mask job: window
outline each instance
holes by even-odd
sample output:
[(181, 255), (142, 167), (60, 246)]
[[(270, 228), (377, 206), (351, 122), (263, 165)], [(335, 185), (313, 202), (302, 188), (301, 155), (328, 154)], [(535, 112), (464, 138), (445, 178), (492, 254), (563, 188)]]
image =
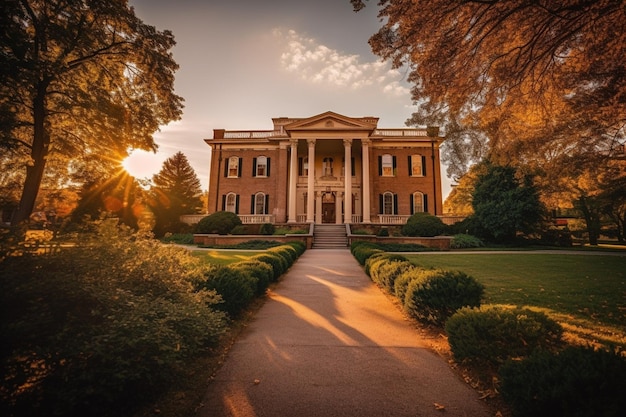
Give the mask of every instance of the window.
[(238, 212), (238, 208), (239, 196), (234, 193), (228, 193), (225, 197), (223, 205), (223, 210), (237, 214)]
[(414, 192), (411, 196), (411, 214), (422, 212), (427, 212), (427, 196), (420, 192)]
[(228, 158), (228, 162), (227, 167), (226, 176), (230, 178), (236, 178), (241, 176), (241, 158), (240, 158), (236, 156), (231, 156), (233, 157)]
[(398, 206), (397, 195), (391, 192), (387, 192), (379, 195), (379, 213), (389, 215), (396, 215)]
[(298, 170), (299, 176), (308, 176), (308, 157), (300, 157), (299, 160), (299, 165)]
[(409, 175), (416, 177), (426, 176), (426, 164), (425, 157), (421, 155), (410, 155), (409, 158), (409, 170), (410, 168)]
[(333, 158), (329, 157), (325, 157), (323, 160), (323, 164), (322, 168), (323, 176), (333, 176)]
[(253, 177), (268, 177), (270, 170), (270, 158), (264, 156), (260, 156), (253, 159)]
[(251, 214), (268, 214), (269, 199), (269, 195), (262, 192), (254, 194), (251, 198)]
[(396, 162), (396, 157), (389, 154), (385, 154), (379, 157), (379, 176), (395, 176)]

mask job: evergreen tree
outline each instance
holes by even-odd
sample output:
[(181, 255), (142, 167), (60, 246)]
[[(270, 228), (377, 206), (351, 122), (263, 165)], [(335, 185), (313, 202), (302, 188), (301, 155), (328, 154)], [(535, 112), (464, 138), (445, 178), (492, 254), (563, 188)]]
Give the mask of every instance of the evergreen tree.
[(539, 198), (539, 194), (530, 177), (526, 175), (520, 180), (517, 176), (517, 171), (514, 167), (495, 165), (487, 162), (487, 171), (478, 176), (473, 196), (472, 204), (474, 211), (473, 219), (485, 238), (498, 242), (509, 242), (515, 239), (517, 232), (530, 233), (538, 224), (542, 218), (543, 208)]
[(151, 207), (156, 217), (155, 234), (159, 236), (168, 231), (175, 232), (180, 229), (179, 219), (181, 215), (198, 213), (202, 207), (202, 192), (199, 179), (183, 153), (179, 151), (171, 157), (164, 161), (162, 168), (152, 179), (153, 185), (151, 189)]

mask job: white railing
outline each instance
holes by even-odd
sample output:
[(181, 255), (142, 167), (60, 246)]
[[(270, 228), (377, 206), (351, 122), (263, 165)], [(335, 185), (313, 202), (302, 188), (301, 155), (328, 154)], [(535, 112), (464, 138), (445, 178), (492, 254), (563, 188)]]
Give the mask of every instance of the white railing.
[(362, 217), (363, 216), (354, 214), (352, 215), (351, 216), (351, 221), (353, 224), (357, 223), (361, 223), (362, 221)]
[(281, 132), (277, 130), (272, 131), (228, 131), (224, 132), (224, 138), (240, 139), (243, 138), (263, 138), (267, 137), (280, 136)]
[(378, 218), (378, 223), (383, 224), (405, 224), (410, 216), (406, 215), (380, 215), (379, 213)]
[(240, 215), (242, 214), (238, 215), (243, 224), (256, 224), (273, 223), (275, 222), (274, 215)]
[(297, 213), (296, 218), (297, 223), (306, 223), (306, 218), (307, 218), (306, 214), (298, 214)]
[(377, 129), (374, 131), (374, 135), (387, 136), (395, 136), (428, 137), (427, 130), (423, 129)]

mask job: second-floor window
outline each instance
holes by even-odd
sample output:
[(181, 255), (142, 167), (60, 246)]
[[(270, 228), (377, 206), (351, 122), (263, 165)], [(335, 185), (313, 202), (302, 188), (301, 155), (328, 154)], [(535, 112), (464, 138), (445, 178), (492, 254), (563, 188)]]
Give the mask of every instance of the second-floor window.
[(426, 158), (422, 155), (410, 155), (409, 158), (409, 169), (410, 174), (408, 175), (415, 177), (419, 177), (426, 176), (426, 165), (425, 160)]
[(386, 154), (379, 156), (379, 176), (395, 176), (396, 162), (396, 157), (390, 154)]
[(233, 157), (228, 158), (228, 162), (226, 172), (226, 176), (229, 178), (236, 178), (241, 176), (241, 158), (240, 158), (236, 156), (231, 156)]
[(323, 176), (332, 176), (333, 174), (333, 158), (329, 157), (325, 157), (323, 160), (322, 171), (323, 169)]
[(253, 159), (253, 177), (268, 177), (270, 174), (270, 157), (260, 156)]

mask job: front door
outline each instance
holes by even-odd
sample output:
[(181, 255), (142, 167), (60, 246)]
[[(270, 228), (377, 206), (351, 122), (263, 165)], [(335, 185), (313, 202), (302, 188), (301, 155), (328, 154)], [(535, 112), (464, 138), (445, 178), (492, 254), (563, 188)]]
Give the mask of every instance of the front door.
[(335, 215), (335, 196), (332, 192), (328, 192), (322, 195), (322, 223), (335, 223), (336, 216)]

